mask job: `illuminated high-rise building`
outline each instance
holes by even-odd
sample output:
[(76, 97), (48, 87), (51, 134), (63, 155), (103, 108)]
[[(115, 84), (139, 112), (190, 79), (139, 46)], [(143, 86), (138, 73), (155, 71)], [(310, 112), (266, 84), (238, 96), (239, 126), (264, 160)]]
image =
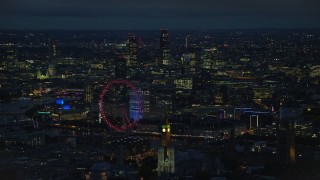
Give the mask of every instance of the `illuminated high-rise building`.
[(160, 64), (165, 65), (171, 65), (170, 54), (168, 40), (168, 33), (167, 29), (161, 29), (160, 36), (160, 57), (161, 63), (160, 61), (159, 66)]
[(188, 54), (183, 54), (182, 58), (181, 59), (181, 64), (186, 65), (192, 67), (196, 66), (196, 54), (194, 53), (186, 53)]
[(135, 93), (131, 92), (129, 93), (130, 97), (130, 119), (133, 119), (138, 116), (139, 110), (139, 108), (141, 108), (141, 113), (139, 116), (140, 119), (147, 118), (151, 115), (150, 112), (150, 91), (149, 87), (143, 86), (138, 89), (138, 93), (140, 94), (141, 101), (140, 99), (141, 104), (140, 105), (141, 107), (139, 107), (138, 97)]
[(48, 45), (49, 51), (49, 59), (48, 74), (49, 78), (55, 77), (56, 75), (56, 58), (57, 54), (56, 47), (56, 43), (52, 40), (49, 41), (49, 47)]
[[(197, 65), (196, 55), (195, 50), (194, 48), (190, 48), (187, 46), (187, 42), (186, 41), (186, 48), (185, 53), (184, 52), (180, 58), (180, 63), (178, 63), (181, 69), (181, 74), (194, 74), (196, 73)], [(186, 39), (186, 40), (187, 41), (187, 37)], [(188, 37), (190, 36), (186, 36)]]
[(138, 43), (134, 34), (132, 33), (130, 33), (129, 36), (129, 38), (127, 42), (127, 50), (126, 61), (126, 65), (129, 67), (133, 67), (138, 65)]
[(162, 140), (161, 142), (162, 146), (158, 151), (158, 164), (157, 168), (158, 172), (158, 176), (160, 176), (164, 174), (171, 174), (175, 172), (175, 154), (174, 149), (171, 145), (171, 138), (170, 140), (171, 128), (169, 122), (168, 124), (168, 119), (166, 119), (166, 124), (162, 125), (161, 131), (162, 135)]
[(91, 103), (93, 99), (93, 86), (90, 84), (86, 84), (84, 88), (84, 102)]
[(141, 93), (142, 95), (143, 112), (143, 116), (145, 117), (149, 115), (150, 113), (150, 90), (148, 88), (144, 88)]
[[(143, 117), (143, 113), (142, 109), (141, 110), (141, 112), (139, 112), (140, 108), (141, 108), (143, 108), (142, 105), (143, 104), (139, 104), (139, 100), (142, 103), (143, 102), (141, 90), (138, 91), (140, 92), (137, 92), (141, 95), (140, 96), (138, 95), (134, 92), (130, 91), (129, 96), (130, 94), (130, 120), (142, 119)], [(141, 99), (141, 100), (139, 99), (140, 97)], [(141, 105), (141, 107), (139, 106)]]
[(202, 68), (207, 69), (211, 69), (213, 64), (213, 58), (212, 53), (210, 49), (204, 49), (202, 52), (201, 58), (202, 62)]

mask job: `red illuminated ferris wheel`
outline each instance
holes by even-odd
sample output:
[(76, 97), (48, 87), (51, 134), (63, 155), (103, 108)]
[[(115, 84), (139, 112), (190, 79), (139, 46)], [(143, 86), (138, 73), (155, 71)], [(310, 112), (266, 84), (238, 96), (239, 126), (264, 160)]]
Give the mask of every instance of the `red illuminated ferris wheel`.
[[(139, 120), (141, 116), (142, 112), (142, 103), (141, 96), (138, 90), (134, 85), (134, 84), (126, 80), (119, 79), (117, 80), (113, 80), (107, 83), (104, 87), (100, 95), (100, 102), (99, 106), (101, 117), (110, 128), (118, 132), (123, 132), (134, 127)], [(129, 115), (131, 119), (128, 118), (128, 114)]]

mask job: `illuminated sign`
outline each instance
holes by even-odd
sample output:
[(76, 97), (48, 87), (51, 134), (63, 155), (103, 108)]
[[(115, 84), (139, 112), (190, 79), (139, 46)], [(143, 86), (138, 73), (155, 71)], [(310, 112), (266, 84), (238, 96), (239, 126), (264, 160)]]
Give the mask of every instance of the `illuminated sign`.
[(38, 114), (50, 114), (50, 112), (44, 112), (38, 111)]

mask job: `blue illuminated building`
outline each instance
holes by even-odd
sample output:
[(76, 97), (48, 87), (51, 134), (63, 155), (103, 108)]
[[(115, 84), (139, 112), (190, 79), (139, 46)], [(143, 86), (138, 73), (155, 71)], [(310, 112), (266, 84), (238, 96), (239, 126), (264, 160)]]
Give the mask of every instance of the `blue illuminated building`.
[(64, 104), (64, 100), (61, 98), (57, 98), (56, 100), (56, 104), (59, 105), (63, 105)]
[[(141, 101), (140, 108), (139, 105), (139, 98), (138, 100), (139, 96), (134, 92), (130, 92), (130, 120), (142, 119), (143, 117), (143, 113), (141, 105), (143, 101), (143, 99), (142, 95), (139, 97), (141, 97)], [(140, 111), (141, 114), (139, 115), (139, 107), (141, 110)], [(141, 93), (140, 92), (142, 91), (139, 91), (140, 95)]]
[(69, 105), (63, 105), (62, 108), (62, 110), (70, 110), (71, 108), (71, 106)]

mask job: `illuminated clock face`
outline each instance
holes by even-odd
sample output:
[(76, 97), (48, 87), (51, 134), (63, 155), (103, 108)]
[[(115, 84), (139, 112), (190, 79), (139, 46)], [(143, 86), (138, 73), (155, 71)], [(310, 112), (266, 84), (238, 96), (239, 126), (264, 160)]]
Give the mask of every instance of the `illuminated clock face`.
[(170, 125), (162, 125), (162, 132), (170, 132)]
[(164, 128), (163, 127), (162, 132), (170, 132), (170, 131), (169, 127), (168, 129)]

